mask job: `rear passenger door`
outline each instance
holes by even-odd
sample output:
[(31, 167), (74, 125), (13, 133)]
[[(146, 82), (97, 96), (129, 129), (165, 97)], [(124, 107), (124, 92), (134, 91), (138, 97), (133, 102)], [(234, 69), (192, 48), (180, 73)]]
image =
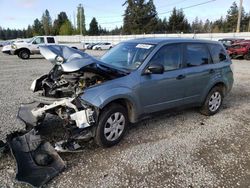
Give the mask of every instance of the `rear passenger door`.
[(197, 103), (201, 102), (204, 91), (209, 83), (215, 72), (211, 63), (211, 57), (209, 52), (208, 47), (206, 44), (198, 43), (187, 43), (189, 44), (185, 44), (184, 57), (184, 67), (185, 65), (184, 71), (185, 69), (186, 82), (185, 89), (186, 87), (185, 98), (187, 103)]

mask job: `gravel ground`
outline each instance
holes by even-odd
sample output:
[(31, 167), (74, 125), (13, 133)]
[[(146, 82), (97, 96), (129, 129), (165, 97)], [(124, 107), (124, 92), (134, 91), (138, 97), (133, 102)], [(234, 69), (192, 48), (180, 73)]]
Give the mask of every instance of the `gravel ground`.
[[(250, 62), (242, 60), (234, 60), (235, 83), (231, 93), (226, 98), (222, 109), (219, 113), (211, 117), (207, 117), (198, 113), (197, 109), (190, 109), (168, 113), (162, 113), (154, 118), (146, 120), (131, 126), (128, 133), (119, 145), (108, 149), (103, 149), (91, 144), (81, 153), (69, 154), (60, 154), (67, 163), (67, 167), (65, 171), (51, 181), (46, 187), (60, 187), (64, 188), (83, 187), (194, 187), (250, 187), (250, 181), (250, 104)], [(0, 113), (0, 139), (4, 139), (5, 135), (14, 130), (22, 129), (23, 125), (16, 119), (17, 109), (21, 103), (30, 102), (32, 98), (32, 94), (29, 90), (32, 80), (44, 73), (47, 73), (52, 66), (40, 56), (33, 56), (29, 61), (23, 61), (14, 56), (0, 54)], [(16, 167), (15, 162), (9, 153), (0, 158), (0, 187), (6, 188), (13, 187), (30, 187), (24, 184), (19, 184), (14, 180)], [(90, 52), (97, 57), (103, 52)]]

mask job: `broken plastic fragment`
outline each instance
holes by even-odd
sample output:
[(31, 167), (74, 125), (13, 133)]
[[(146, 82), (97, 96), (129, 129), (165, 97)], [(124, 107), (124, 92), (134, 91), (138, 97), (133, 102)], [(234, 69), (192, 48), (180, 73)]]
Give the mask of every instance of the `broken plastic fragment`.
[(55, 145), (55, 150), (59, 152), (82, 152), (83, 150), (82, 146), (81, 146), (75, 141), (59, 141), (61, 142), (57, 142)]
[(36, 135), (36, 131), (34, 129), (22, 136), (18, 136), (13, 138), (9, 143), (10, 148), (15, 159), (17, 163), (17, 171), (16, 178), (18, 181), (25, 182), (35, 187), (41, 187), (51, 179), (60, 173), (65, 167), (65, 163), (56, 152), (49, 142), (44, 143), (41, 139), (39, 135)]
[(37, 121), (38, 121), (37, 117), (35, 117), (32, 113), (32, 109), (36, 108), (39, 104), (40, 103), (38, 103), (32, 102), (34, 103), (25, 104), (21, 104), (20, 108), (19, 108), (17, 117), (21, 120), (27, 125), (25, 126), (29, 126), (33, 127), (37, 125)]
[(7, 150), (7, 144), (5, 143), (1, 140), (0, 143), (0, 157), (1, 157), (3, 153)]

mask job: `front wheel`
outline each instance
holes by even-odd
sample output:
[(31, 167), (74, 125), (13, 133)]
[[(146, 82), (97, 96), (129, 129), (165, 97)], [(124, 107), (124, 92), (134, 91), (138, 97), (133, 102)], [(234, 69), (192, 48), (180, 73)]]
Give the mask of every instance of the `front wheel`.
[(216, 114), (220, 109), (222, 105), (223, 99), (223, 88), (221, 87), (216, 86), (209, 92), (203, 105), (201, 108), (200, 112), (205, 115), (210, 116)]
[(118, 104), (114, 104), (110, 106), (105, 108), (101, 114), (99, 120), (96, 130), (95, 138), (95, 142), (100, 146), (105, 147), (110, 147), (115, 145), (120, 142), (120, 141), (123, 137), (126, 131), (128, 123), (128, 117), (126, 109), (122, 106)]
[(18, 57), (25, 60), (30, 58), (30, 52), (29, 51), (24, 49), (25, 50), (21, 50), (18, 55)]

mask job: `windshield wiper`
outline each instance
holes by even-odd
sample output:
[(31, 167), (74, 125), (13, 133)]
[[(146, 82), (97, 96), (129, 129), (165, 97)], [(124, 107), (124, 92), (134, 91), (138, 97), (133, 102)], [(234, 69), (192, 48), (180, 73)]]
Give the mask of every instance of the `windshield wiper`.
[(127, 71), (129, 70), (115, 68), (101, 64), (97, 64), (103, 68), (107, 69), (107, 70), (121, 74), (122, 72), (122, 74), (126, 74), (126, 75), (131, 72)]

